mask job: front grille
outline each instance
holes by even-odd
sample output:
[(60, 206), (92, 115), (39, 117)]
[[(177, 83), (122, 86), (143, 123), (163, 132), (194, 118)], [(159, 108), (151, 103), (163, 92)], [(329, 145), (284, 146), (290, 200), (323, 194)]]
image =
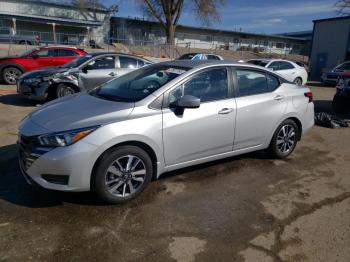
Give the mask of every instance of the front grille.
[(27, 170), (35, 161), (40, 155), (37, 154), (33, 152), (34, 151), (34, 144), (35, 146), (34, 138), (30, 137), (26, 137), (20, 134), (18, 143), (19, 147), (19, 159), (21, 163), (24, 170)]

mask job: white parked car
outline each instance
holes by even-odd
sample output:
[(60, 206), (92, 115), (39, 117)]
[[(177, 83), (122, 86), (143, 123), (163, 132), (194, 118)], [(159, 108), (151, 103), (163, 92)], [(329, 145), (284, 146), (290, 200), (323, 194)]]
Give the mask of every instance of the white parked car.
[(248, 60), (247, 63), (257, 65), (268, 68), (274, 71), (275, 71), (281, 75), (289, 81), (294, 83), (298, 85), (302, 85), (306, 84), (308, 76), (308, 74), (305, 68), (305, 67), (299, 65), (294, 62), (288, 60), (276, 59), (251, 59), (253, 60)]

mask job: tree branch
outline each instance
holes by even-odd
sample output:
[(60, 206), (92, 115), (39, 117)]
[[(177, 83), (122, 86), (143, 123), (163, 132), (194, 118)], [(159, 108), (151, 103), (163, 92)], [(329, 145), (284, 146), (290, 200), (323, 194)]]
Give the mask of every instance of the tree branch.
[(165, 30), (166, 28), (165, 22), (162, 19), (160, 15), (153, 7), (151, 2), (149, 1), (151, 0), (144, 0), (150, 10), (154, 17), (156, 17), (160, 23), (163, 28), (164, 26)]

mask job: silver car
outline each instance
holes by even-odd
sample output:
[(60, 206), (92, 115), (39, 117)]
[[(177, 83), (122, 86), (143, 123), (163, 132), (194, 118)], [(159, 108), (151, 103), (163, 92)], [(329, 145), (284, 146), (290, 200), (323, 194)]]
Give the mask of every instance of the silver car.
[(17, 84), (18, 93), (34, 100), (43, 101), (47, 99), (60, 98), (67, 95), (82, 91), (87, 91), (110, 80), (144, 66), (151, 64), (152, 62), (137, 56), (125, 54), (106, 52), (98, 52), (89, 54), (78, 58), (60, 67), (51, 67), (33, 71), (24, 74), (18, 79)]
[[(274, 72), (254, 65), (224, 61), (172, 61), (150, 65), (124, 75), (86, 93), (76, 94), (50, 102), (40, 107), (25, 118), (19, 127), (20, 166), (27, 181), (49, 189), (65, 191), (84, 191), (93, 190), (104, 200), (111, 203), (121, 203), (132, 199), (141, 193), (150, 181), (168, 171), (267, 148), (273, 157), (284, 158), (290, 155), (301, 138), (314, 124), (314, 106), (309, 88), (290, 83)], [(160, 84), (149, 85), (150, 79)]]

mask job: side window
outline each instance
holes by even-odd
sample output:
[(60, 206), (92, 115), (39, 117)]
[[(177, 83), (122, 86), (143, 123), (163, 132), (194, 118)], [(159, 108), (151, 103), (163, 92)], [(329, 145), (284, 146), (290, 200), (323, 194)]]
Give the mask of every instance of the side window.
[(49, 49), (48, 52), (48, 56), (51, 57), (58, 57), (59, 55), (59, 49)]
[(275, 71), (281, 70), (280, 69), (280, 62), (275, 61), (277, 62), (273, 62), (267, 67)]
[(88, 64), (88, 68), (89, 70), (106, 69), (114, 69), (115, 67), (115, 56), (106, 56), (104, 57), (98, 58), (94, 60), (89, 63)]
[(259, 71), (247, 70), (243, 70), (237, 69), (239, 70), (236, 70), (238, 85), (239, 91), (239, 96), (246, 96), (264, 93), (268, 92), (268, 86), (266, 77), (265, 73), (257, 72)]
[(224, 99), (228, 97), (228, 87), (227, 72), (226, 68), (218, 68), (214, 69), (211, 69), (193, 76), (192, 78), (180, 87), (177, 88), (170, 92), (169, 97), (169, 102), (171, 103), (175, 101), (179, 98), (184, 95), (191, 95), (201, 99), (201, 102), (205, 102)]
[(220, 60), (217, 56), (213, 55), (207, 55), (208, 60)]
[(119, 59), (120, 63), (120, 67), (123, 68), (128, 68), (132, 69), (133, 68), (137, 68), (137, 60), (133, 58), (122, 56), (120, 56)]
[(48, 57), (49, 55), (49, 50), (47, 49), (45, 50), (41, 50), (36, 53), (36, 55), (38, 55), (40, 57)]
[(266, 74), (267, 82), (268, 86), (268, 90), (271, 92), (275, 90), (280, 86), (280, 82), (278, 78), (272, 75), (268, 74)]
[(138, 58), (137, 63), (138, 68), (140, 68), (146, 65), (144, 61), (139, 59)]
[(280, 64), (280, 70), (284, 70), (293, 69), (295, 68), (291, 63), (283, 61), (281, 61)]
[(58, 55), (64, 57), (68, 57), (77, 56), (78, 54), (72, 50), (59, 49), (58, 51)]

